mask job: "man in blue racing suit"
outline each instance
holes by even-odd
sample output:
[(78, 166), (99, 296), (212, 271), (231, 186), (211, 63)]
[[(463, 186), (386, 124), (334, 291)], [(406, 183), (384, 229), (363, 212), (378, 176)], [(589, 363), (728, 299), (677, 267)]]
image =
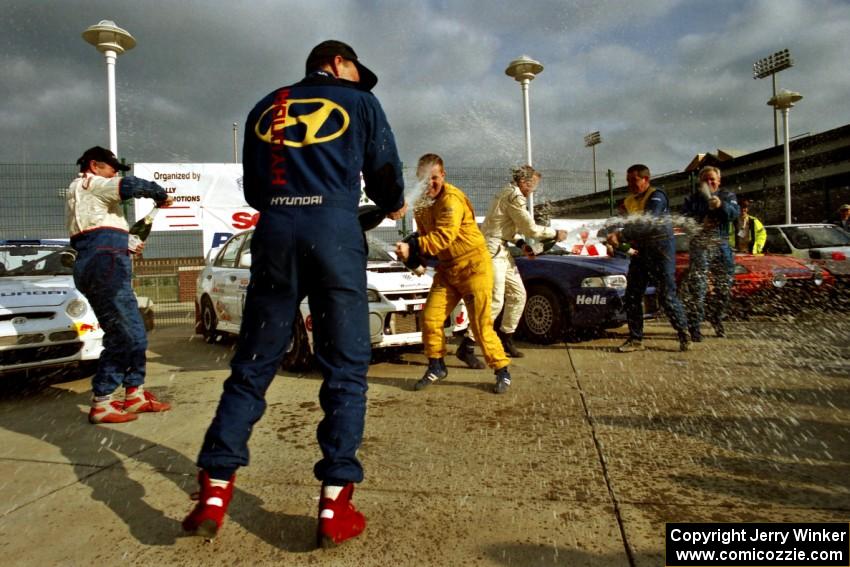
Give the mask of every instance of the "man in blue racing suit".
[[(734, 275), (734, 257), (729, 241), (730, 224), (740, 216), (740, 210), (735, 193), (720, 189), (721, 173), (717, 167), (705, 166), (699, 172), (700, 190), (685, 199), (682, 212), (701, 224), (701, 228), (689, 241), (689, 271), (686, 281), (685, 304), (692, 341), (697, 342), (702, 340), (700, 327), (704, 317), (712, 324), (716, 336), (725, 337), (723, 321), (727, 312)], [(706, 302), (709, 283), (711, 279), (713, 293)]]
[(663, 309), (678, 335), (680, 351), (689, 351), (690, 343), (687, 331), (687, 322), (683, 307), (678, 297), (675, 279), (675, 244), (669, 212), (668, 197), (662, 190), (650, 186), (650, 170), (645, 164), (634, 164), (627, 169), (627, 181), (629, 193), (623, 204), (628, 216), (621, 231), (611, 232), (607, 237), (612, 248), (628, 243), (628, 253), (631, 259), (628, 270), (626, 291), (624, 299), (630, 337), (618, 348), (618, 352), (631, 352), (644, 350), (643, 339), (643, 299), (650, 280), (654, 281)]
[(367, 196), (396, 221), (406, 213), (401, 166), (393, 134), (379, 102), (370, 91), (378, 78), (358, 60), (353, 48), (339, 41), (326, 41), (313, 48), (306, 62), (306, 77), (298, 83), (277, 89), (260, 100), (247, 117), (243, 151), (244, 189), (247, 202), (261, 213), (251, 243), (252, 267), (237, 349), (231, 363), (232, 370), (198, 458), (200, 490), (198, 504), (182, 524), (185, 530), (210, 539), (220, 528), (232, 494), (236, 469), (249, 463), (248, 441), (253, 427), (266, 410), (265, 395), (288, 345), (301, 301), (307, 295), (312, 316), (315, 357), (324, 379), (319, 395), (324, 415), (316, 433), (323, 457), (314, 467), (314, 474), (321, 482), (317, 544), (327, 548), (359, 534), (365, 527), (365, 518), (351, 503), (353, 484), (363, 480), (363, 469), (356, 455), (364, 430), (368, 366), (371, 356), (366, 277), (367, 248), (357, 214), (361, 190), (360, 175), (362, 171)]

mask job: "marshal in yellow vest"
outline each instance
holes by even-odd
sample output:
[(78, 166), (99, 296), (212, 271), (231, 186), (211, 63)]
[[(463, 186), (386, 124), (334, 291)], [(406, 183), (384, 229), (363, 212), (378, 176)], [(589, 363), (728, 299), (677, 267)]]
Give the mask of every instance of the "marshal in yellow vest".
[(637, 196), (630, 194), (624, 200), (624, 206), (628, 214), (635, 214), (644, 213), (646, 205), (651, 195), (657, 190), (651, 186), (642, 194)]

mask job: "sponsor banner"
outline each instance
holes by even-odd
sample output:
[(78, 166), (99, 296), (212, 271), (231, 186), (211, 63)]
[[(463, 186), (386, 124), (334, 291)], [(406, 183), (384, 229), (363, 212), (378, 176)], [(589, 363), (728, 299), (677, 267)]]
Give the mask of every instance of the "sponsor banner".
[[(203, 256), (207, 255), (211, 249), (219, 248), (230, 236), (255, 226), (258, 218), (257, 211), (249, 207), (244, 197), (242, 182), (242, 165), (235, 163), (216, 164), (162, 163), (138, 163), (133, 165), (133, 174), (141, 178), (153, 181), (164, 187), (174, 201), (174, 205), (159, 212), (154, 221), (152, 231), (199, 230), (203, 232)], [(136, 220), (146, 216), (155, 205), (152, 199), (139, 199), (136, 203)], [(385, 227), (396, 227), (396, 221), (385, 219), (380, 226)], [(361, 204), (374, 204), (361, 193)]]
[[(164, 187), (174, 201), (174, 205), (161, 211), (155, 219), (152, 231), (203, 230), (204, 256), (212, 248), (220, 246), (229, 236), (253, 226), (256, 222), (256, 212), (246, 204), (242, 188), (242, 165), (234, 163), (219, 164), (157, 163), (138, 163), (133, 165), (133, 174), (141, 178), (153, 181)], [(146, 215), (154, 206), (153, 200), (141, 199), (136, 202), (136, 220)]]

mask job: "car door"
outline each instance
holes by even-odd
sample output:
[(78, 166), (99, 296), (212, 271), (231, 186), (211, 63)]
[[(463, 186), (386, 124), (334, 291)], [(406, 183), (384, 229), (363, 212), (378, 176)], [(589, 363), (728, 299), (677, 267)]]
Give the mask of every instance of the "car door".
[(239, 331), (239, 322), (241, 318), (241, 297), (239, 293), (240, 273), (246, 270), (237, 267), (237, 259), (246, 236), (246, 232), (235, 236), (228, 241), (215, 260), (212, 275), (213, 280), (210, 293), (216, 313), (219, 329), (234, 333)]
[(250, 282), (251, 252), (250, 246), (253, 230), (244, 233), (244, 234), (233, 272), (236, 278), (228, 283), (233, 287), (233, 292), (235, 297), (234, 304), (232, 311), (232, 322), (237, 328), (241, 326), (248, 286)]
[(763, 252), (769, 254), (791, 254), (792, 250), (785, 237), (781, 229), (777, 227), (765, 227), (766, 233), (766, 240), (763, 248)]

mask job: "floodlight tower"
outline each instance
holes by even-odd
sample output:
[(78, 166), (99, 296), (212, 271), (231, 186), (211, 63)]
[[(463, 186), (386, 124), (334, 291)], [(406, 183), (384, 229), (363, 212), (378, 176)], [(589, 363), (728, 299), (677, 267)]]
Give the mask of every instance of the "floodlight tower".
[(591, 147), (592, 151), (593, 161), (593, 181), (594, 193), (598, 192), (597, 191), (596, 164), (595, 146), (602, 142), (601, 137), (599, 130), (588, 134), (584, 137), (584, 143), (586, 147)]
[[(772, 77), (772, 92), (774, 99), (777, 95), (776, 74), (781, 71), (789, 68), (793, 66), (793, 61), (787, 48), (759, 60), (753, 64), (753, 78), (758, 79)], [(779, 144), (776, 112), (778, 108), (774, 108), (773, 116), (774, 126), (774, 146)]]

